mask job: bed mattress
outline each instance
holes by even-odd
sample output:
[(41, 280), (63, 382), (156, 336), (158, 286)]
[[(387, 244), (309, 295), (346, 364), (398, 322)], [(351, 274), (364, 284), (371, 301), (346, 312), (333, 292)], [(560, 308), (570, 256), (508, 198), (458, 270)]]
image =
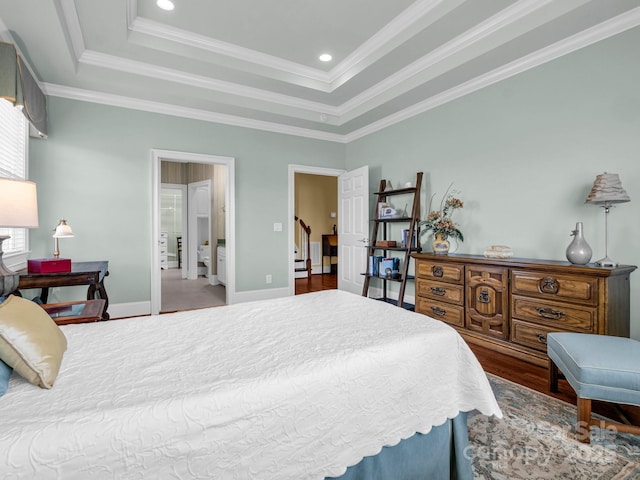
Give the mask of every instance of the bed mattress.
[(78, 480), (110, 478), (145, 479), (316, 479), (343, 474), (347, 467), (417, 432), (424, 433), (463, 412), (476, 409), (487, 415), (501, 415), (486, 377), (477, 360), (456, 331), (441, 322), (380, 302), (337, 290), (180, 313), (61, 327), (69, 343), (59, 375), (52, 390), (39, 389), (13, 374), (7, 394), (0, 399), (0, 469), (3, 479), (25, 478)]

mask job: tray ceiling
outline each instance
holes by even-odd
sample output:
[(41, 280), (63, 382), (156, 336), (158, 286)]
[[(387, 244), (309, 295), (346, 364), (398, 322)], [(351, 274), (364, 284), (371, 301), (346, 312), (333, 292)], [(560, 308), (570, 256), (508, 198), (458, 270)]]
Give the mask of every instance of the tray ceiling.
[[(48, 95), (83, 100), (341, 142), (347, 142), (611, 36), (640, 25), (640, 0), (325, 0), (319, 3), (302, 0), (236, 0), (232, 1), (176, 0), (173, 12), (159, 9), (153, 0), (110, 0), (105, 2), (72, 0), (0, 0), (0, 38), (16, 44)], [(333, 60), (324, 64), (317, 57), (322, 53), (331, 53)]]

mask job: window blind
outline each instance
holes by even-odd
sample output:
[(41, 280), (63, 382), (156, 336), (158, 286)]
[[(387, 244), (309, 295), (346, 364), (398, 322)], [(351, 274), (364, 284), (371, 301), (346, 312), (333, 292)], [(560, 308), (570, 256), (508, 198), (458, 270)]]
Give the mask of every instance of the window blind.
[[(26, 155), (28, 132), (28, 124), (27, 120), (20, 110), (7, 101), (2, 99), (0, 103), (0, 177), (22, 179), (26, 179), (27, 169)], [(3, 242), (2, 246), (5, 258), (8, 254), (23, 253), (27, 251), (27, 230), (23, 228), (0, 228), (0, 235), (7, 235), (11, 237)]]

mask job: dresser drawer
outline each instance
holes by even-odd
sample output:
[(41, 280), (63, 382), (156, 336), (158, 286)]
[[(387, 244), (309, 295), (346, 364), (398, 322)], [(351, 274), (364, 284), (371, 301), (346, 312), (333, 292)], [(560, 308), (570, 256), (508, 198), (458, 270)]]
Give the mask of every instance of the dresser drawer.
[(453, 305), (442, 302), (432, 301), (424, 298), (416, 297), (416, 312), (424, 314), (435, 319), (443, 321), (447, 323), (461, 327), (464, 327), (464, 307), (462, 306)]
[(596, 277), (591, 277), (576, 275), (558, 275), (545, 272), (513, 270), (511, 290), (513, 295), (519, 295), (534, 296), (547, 299), (554, 299), (560, 301), (566, 301), (594, 306), (598, 304), (598, 281)]
[(464, 304), (464, 285), (454, 285), (422, 278), (416, 278), (416, 295), (423, 297), (427, 297), (434, 300), (441, 300), (463, 306)]
[(543, 325), (552, 326), (557, 328), (582, 331), (587, 332), (595, 332), (597, 323), (597, 312), (596, 308), (552, 302), (542, 302), (538, 299), (526, 298), (515, 296), (512, 299), (512, 317)]
[(444, 263), (428, 261), (418, 261), (416, 267), (416, 277), (431, 278), (433, 279), (450, 283), (463, 284), (464, 280), (464, 265), (458, 264)]
[(564, 331), (560, 328), (555, 328), (524, 322), (517, 320), (512, 320), (511, 339), (512, 342), (522, 345), (544, 352), (547, 350), (547, 344), (546, 337), (548, 333)]

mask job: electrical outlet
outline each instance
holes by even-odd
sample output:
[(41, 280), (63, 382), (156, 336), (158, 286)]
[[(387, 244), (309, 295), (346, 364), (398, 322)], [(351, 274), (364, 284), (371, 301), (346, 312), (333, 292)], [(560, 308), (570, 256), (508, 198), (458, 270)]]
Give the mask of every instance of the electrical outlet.
[(267, 274), (266, 277), (266, 284), (271, 284), (272, 282), (272, 276), (271, 274)]

